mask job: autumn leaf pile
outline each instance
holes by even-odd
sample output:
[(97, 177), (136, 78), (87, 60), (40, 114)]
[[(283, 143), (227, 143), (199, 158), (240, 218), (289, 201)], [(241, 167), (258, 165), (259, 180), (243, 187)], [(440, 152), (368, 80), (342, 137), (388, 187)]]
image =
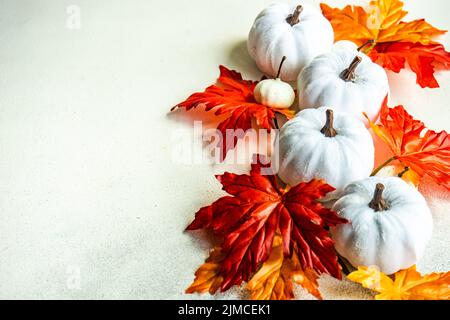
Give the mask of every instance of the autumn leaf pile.
[[(317, 279), (323, 274), (342, 279), (341, 266), (328, 231), (330, 227), (348, 222), (319, 202), (335, 189), (324, 181), (315, 180), (292, 187), (286, 186), (273, 174), (265, 174), (270, 167), (262, 156), (256, 156), (249, 174), (239, 175), (227, 172), (216, 177), (228, 195), (199, 210), (187, 230), (207, 229), (211, 231), (220, 243), (195, 273), (195, 281), (186, 289), (187, 293), (214, 293), (244, 284), (248, 297), (252, 299), (293, 299), (295, 284), (299, 285), (316, 298), (322, 299)], [(365, 53), (387, 70), (398, 72), (408, 66), (417, 76), (417, 83), (422, 87), (439, 87), (434, 75), (438, 69), (450, 69), (450, 54), (434, 39), (445, 33), (423, 20), (403, 21), (407, 14), (400, 0), (374, 0), (367, 9), (359, 6), (347, 6), (340, 9), (321, 4), (322, 12), (333, 26), (336, 40), (350, 40), (363, 47)], [(437, 132), (427, 128), (423, 122), (412, 117), (403, 106), (389, 107), (386, 98), (381, 109), (379, 122), (369, 121), (371, 129), (389, 148), (392, 154), (380, 167), (374, 169), (372, 176), (389, 164), (394, 165), (400, 177), (418, 186), (425, 175), (450, 191), (450, 139), (446, 131)], [(212, 111), (220, 119), (217, 127), (223, 138), (219, 143), (222, 162), (230, 150), (234, 149), (240, 136), (228, 136), (227, 132), (232, 130), (265, 129), (269, 131), (277, 127), (276, 118), (278, 113), (289, 119), (295, 114), (292, 110), (271, 108), (256, 102), (253, 92), (258, 81), (244, 80), (240, 73), (220, 66), (220, 75), (216, 83), (197, 93), (193, 94), (172, 109), (204, 108), (206, 112)], [(397, 272), (392, 278), (373, 268), (361, 266), (349, 275), (349, 279), (377, 293), (375, 299), (450, 299), (450, 273), (434, 273), (422, 276), (414, 267)]]
[(372, 59), (386, 69), (398, 73), (408, 64), (410, 68), (417, 76), (417, 83), (422, 87), (435, 88), (439, 86), (434, 74), (437, 69), (450, 69), (450, 53), (445, 50), (444, 46), (434, 40), (439, 36), (447, 32), (434, 27), (423, 19), (406, 22), (402, 21), (408, 13), (403, 9), (404, 3), (399, 0), (375, 0), (370, 2), (370, 6), (366, 9), (360, 6), (347, 6), (342, 9), (332, 8), (326, 4), (321, 4), (322, 13), (332, 24), (335, 34), (335, 41), (344, 40), (350, 40), (360, 46), (369, 42), (372, 44), (365, 51)]

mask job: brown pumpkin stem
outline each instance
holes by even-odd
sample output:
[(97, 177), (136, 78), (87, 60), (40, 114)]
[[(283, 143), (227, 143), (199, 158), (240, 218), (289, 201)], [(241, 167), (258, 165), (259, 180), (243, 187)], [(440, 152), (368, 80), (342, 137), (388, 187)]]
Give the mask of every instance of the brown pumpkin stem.
[(350, 274), (352, 272), (356, 270), (348, 261), (348, 260), (338, 254), (338, 262), (341, 267), (342, 271), (346, 276)]
[(373, 210), (377, 212), (386, 210), (388, 207), (385, 201), (382, 196), (383, 190), (384, 192), (385, 187), (383, 184), (379, 183), (376, 186), (373, 199), (372, 200), (369, 204), (369, 207), (373, 209)]
[(359, 47), (358, 46), (357, 51), (360, 51), (368, 45), (370, 44), (374, 44), (375, 42), (375, 40), (371, 40), (373, 39), (367, 41)]
[(373, 171), (370, 176), (375, 176), (385, 167), (392, 162), (398, 159), (394, 156), (395, 157), (392, 157), (387, 160)]
[(410, 169), (409, 167), (405, 167), (398, 175), (399, 178), (402, 178)]
[(360, 56), (356, 56), (353, 60), (348, 68), (343, 71), (342, 72), (340, 75), (341, 79), (342, 79), (347, 82), (354, 81), (356, 77), (355, 72), (356, 69), (359, 64), (361, 63), (362, 59)]
[(338, 134), (337, 133), (333, 126), (334, 122), (334, 115), (333, 110), (328, 109), (326, 112), (326, 122), (325, 126), (321, 129), (321, 133), (322, 133), (327, 137), (334, 137)]
[(287, 59), (286, 56), (283, 56), (281, 61), (279, 67), (276, 77), (277, 78), (279, 78), (281, 73), (282, 67), (286, 59)]
[(279, 112), (275, 112), (275, 114), (273, 120), (274, 128), (279, 130), (278, 117), (277, 119), (278, 113)]
[(298, 5), (295, 10), (293, 14), (291, 14), (286, 18), (286, 22), (293, 26), (299, 23), (299, 17), (302, 11), (303, 11), (303, 7), (300, 5)]

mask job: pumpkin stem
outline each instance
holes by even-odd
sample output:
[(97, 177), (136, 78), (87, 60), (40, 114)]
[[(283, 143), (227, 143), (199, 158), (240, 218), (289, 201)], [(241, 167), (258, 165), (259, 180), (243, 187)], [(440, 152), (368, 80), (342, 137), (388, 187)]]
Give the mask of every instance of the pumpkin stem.
[(277, 117), (278, 113), (279, 112), (275, 112), (275, 114), (273, 120), (273, 124), (275, 128), (275, 129), (279, 130), (279, 126)]
[(277, 79), (279, 78), (281, 73), (282, 67), (286, 59), (287, 59), (286, 56), (283, 56), (281, 61), (279, 67), (276, 77)]
[(376, 186), (373, 199), (372, 200), (369, 204), (369, 207), (373, 209), (376, 212), (383, 211), (387, 209), (388, 207), (385, 201), (382, 196), (383, 190), (384, 192), (385, 187), (383, 184), (379, 183)]
[(409, 167), (405, 167), (403, 171), (401, 171), (398, 175), (399, 178), (402, 178), (410, 169)]
[(338, 262), (341, 267), (342, 271), (345, 275), (349, 275), (352, 272), (356, 270), (346, 259), (338, 254)]
[(341, 79), (342, 79), (347, 82), (354, 81), (356, 77), (355, 72), (356, 69), (359, 64), (361, 63), (362, 59), (360, 56), (356, 56), (353, 60), (348, 68), (343, 71), (342, 72), (340, 75)]
[(321, 133), (322, 133), (327, 137), (335, 137), (337, 134), (336, 130), (333, 128), (334, 120), (334, 115), (333, 110), (329, 109), (326, 112), (326, 122), (325, 126), (321, 129)]
[(300, 5), (298, 5), (295, 10), (293, 14), (291, 14), (286, 18), (286, 22), (293, 26), (299, 23), (299, 17), (302, 11), (303, 11), (303, 7)]
[(393, 157), (392, 157), (387, 160), (373, 171), (370, 176), (371, 176), (371, 177), (376, 175), (385, 167), (392, 162), (396, 160), (397, 160), (395, 156)]
[(374, 44), (375, 42), (375, 40), (371, 40), (373, 39), (367, 41), (359, 47), (358, 46), (357, 51), (360, 51), (368, 45), (370, 44)]

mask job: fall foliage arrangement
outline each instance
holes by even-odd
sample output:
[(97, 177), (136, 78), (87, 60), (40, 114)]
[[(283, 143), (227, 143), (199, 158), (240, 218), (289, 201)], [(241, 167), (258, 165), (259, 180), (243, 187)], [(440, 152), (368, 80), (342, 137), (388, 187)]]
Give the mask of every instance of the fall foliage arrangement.
[[(239, 136), (228, 137), (227, 130), (278, 129), (277, 115), (288, 120), (279, 130), (279, 154), (271, 158), (255, 154), (250, 173), (240, 175), (227, 172), (216, 177), (228, 195), (199, 210), (187, 230), (209, 229), (220, 240), (220, 244), (212, 249), (206, 261), (195, 273), (195, 279), (185, 292), (214, 294), (245, 283), (244, 291), (252, 299), (294, 299), (294, 285), (298, 284), (318, 299), (322, 299), (317, 279), (324, 274), (340, 279), (345, 277), (373, 291), (375, 299), (450, 299), (450, 272), (421, 275), (414, 267), (425, 251), (432, 233), (433, 221), (427, 204), (417, 187), (425, 176), (450, 191), (450, 139), (446, 131), (435, 132), (410, 115), (403, 106), (388, 107), (390, 91), (385, 69), (396, 72), (408, 67), (417, 77), (417, 84), (424, 88), (440, 87), (434, 75), (437, 70), (450, 70), (450, 54), (436, 39), (447, 31), (435, 28), (423, 19), (408, 21), (401, 0), (373, 0), (365, 7), (349, 5), (343, 8), (332, 8), (322, 2), (320, 9), (303, 3), (276, 3), (263, 10), (257, 17), (250, 31), (247, 44), (249, 53), (265, 76), (259, 81), (244, 80), (240, 73), (221, 66), (218, 81), (203, 92), (193, 94), (174, 108), (191, 109), (201, 107), (223, 118), (217, 128), (224, 138), (220, 143), (220, 160), (224, 160), (230, 150), (236, 148)], [(390, 148), (392, 156), (374, 169), (375, 146), (369, 129)], [(276, 157), (278, 170), (270, 171)], [(297, 91), (286, 81), (296, 81)]]

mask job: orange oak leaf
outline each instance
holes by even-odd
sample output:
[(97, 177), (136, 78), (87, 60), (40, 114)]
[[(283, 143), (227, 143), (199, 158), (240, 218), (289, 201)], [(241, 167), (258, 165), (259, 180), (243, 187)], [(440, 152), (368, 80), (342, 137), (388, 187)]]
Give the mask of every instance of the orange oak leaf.
[(426, 175), (430, 176), (435, 182), (450, 190), (450, 138), (446, 131), (437, 132), (427, 129), (422, 121), (416, 120), (410, 115), (406, 111), (401, 105), (391, 109), (387, 105), (387, 99), (384, 101), (380, 115), (380, 124), (375, 124), (369, 120), (370, 125), (373, 130), (390, 148), (394, 156), (387, 161), (384, 165), (397, 160), (404, 166), (415, 172), (420, 177)]
[(223, 238), (222, 249), (224, 256), (220, 272), (223, 277), (221, 290), (225, 291), (234, 285), (238, 285), (243, 281), (248, 281), (251, 275), (256, 272), (261, 263), (265, 262), (269, 257), (275, 233), (279, 230), (282, 237), (283, 251), (285, 256), (291, 256), (293, 246), (297, 247), (300, 264), (303, 269), (311, 268), (318, 273), (326, 273), (340, 279), (341, 272), (334, 249), (334, 244), (327, 231), (328, 227), (347, 222), (332, 211), (323, 206), (318, 200), (335, 189), (323, 181), (313, 180), (307, 183), (302, 183), (289, 189), (285, 189), (278, 186), (275, 174), (269, 175), (261, 169), (269, 169), (269, 165), (260, 158), (253, 165), (249, 175), (238, 175), (230, 173), (225, 173), (217, 177), (226, 192), (232, 196), (222, 197), (211, 205), (203, 208), (198, 211), (193, 222), (188, 226), (187, 230), (194, 230), (202, 228), (208, 228), (213, 230), (215, 234)]
[(303, 286), (306, 290), (317, 298), (322, 299), (321, 295), (318, 289), (317, 274), (311, 270), (304, 272), (301, 267), (295, 251), (291, 258), (285, 258), (283, 252), (282, 239), (279, 234), (274, 237), (272, 250), (268, 259), (247, 284), (247, 288), (250, 292), (250, 298), (254, 300), (288, 300), (294, 298), (293, 281)]
[(223, 279), (220, 273), (220, 263), (223, 258), (220, 247), (217, 247), (212, 250), (209, 257), (205, 262), (195, 273), (195, 279), (193, 283), (187, 288), (185, 292), (189, 294), (194, 293), (204, 293), (209, 292), (212, 296), (219, 289), (222, 283)]
[(203, 92), (194, 93), (185, 100), (171, 109), (182, 108), (188, 111), (199, 106), (205, 106), (206, 112), (214, 109), (217, 116), (226, 115), (225, 119), (219, 123), (217, 129), (220, 131), (222, 138), (219, 144), (221, 152), (221, 160), (225, 159), (227, 152), (235, 147), (239, 139), (245, 137), (245, 132), (253, 127), (253, 121), (256, 125), (256, 129), (265, 129), (269, 132), (274, 126), (274, 122), (277, 113), (283, 114), (288, 118), (293, 117), (294, 111), (287, 109), (279, 109), (271, 108), (261, 104), (256, 101), (253, 93), (258, 81), (254, 81), (244, 80), (239, 72), (230, 70), (223, 66), (220, 66), (220, 75), (216, 84), (210, 86)]
[(417, 76), (417, 83), (422, 87), (439, 88), (438, 83), (434, 77), (434, 72), (438, 69), (450, 70), (450, 53), (446, 52), (442, 45), (433, 40), (447, 31), (435, 28), (423, 19), (406, 22), (402, 21), (407, 12), (403, 10), (403, 2), (398, 0), (378, 0), (371, 1), (367, 12), (362, 6), (347, 6), (342, 9), (332, 8), (325, 4), (321, 4), (322, 11), (334, 28), (336, 41), (343, 40), (350, 40), (360, 46), (371, 41), (372, 45), (365, 50), (370, 57), (385, 68), (398, 73), (404, 68), (406, 63)]
[(417, 267), (413, 266), (408, 269), (397, 272), (394, 280), (382, 273), (376, 267), (359, 267), (358, 270), (347, 276), (349, 280), (359, 283), (365, 288), (370, 289), (379, 293), (374, 298), (378, 300), (450, 300), (450, 272), (442, 273), (433, 273), (422, 276), (419, 272), (415, 271)]

